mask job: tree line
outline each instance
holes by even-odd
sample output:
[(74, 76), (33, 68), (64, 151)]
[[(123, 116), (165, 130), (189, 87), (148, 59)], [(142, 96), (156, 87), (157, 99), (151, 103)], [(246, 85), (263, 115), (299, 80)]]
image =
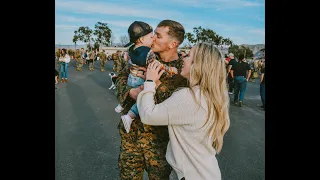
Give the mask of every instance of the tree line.
[[(212, 30), (208, 28), (203, 28), (200, 26), (193, 28), (193, 32), (186, 32), (185, 37), (188, 41), (184, 43), (184, 48), (189, 48), (193, 45), (199, 42), (207, 42), (214, 43), (218, 48), (222, 48), (224, 45), (229, 46), (228, 53), (233, 53), (237, 58), (241, 54), (245, 55), (246, 58), (250, 58), (253, 57), (253, 53), (248, 47), (235, 45), (232, 40), (228, 38), (224, 38)], [(95, 24), (94, 31), (87, 26), (82, 26), (77, 29), (79, 30), (74, 31), (73, 44), (74, 42), (76, 48), (77, 41), (84, 42), (89, 50), (99, 48), (99, 49), (103, 46), (109, 46), (113, 45), (114, 37), (112, 31), (109, 27), (107, 23), (98, 22)], [(129, 37), (126, 35), (120, 37), (121, 46), (123, 46), (129, 42)]]

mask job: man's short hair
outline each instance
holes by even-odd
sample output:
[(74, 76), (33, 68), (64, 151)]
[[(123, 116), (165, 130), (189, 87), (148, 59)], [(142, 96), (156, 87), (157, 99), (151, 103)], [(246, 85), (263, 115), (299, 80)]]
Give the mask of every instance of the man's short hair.
[(157, 27), (167, 27), (169, 28), (168, 35), (178, 40), (179, 44), (179, 45), (184, 41), (185, 31), (184, 27), (178, 22), (171, 20), (164, 20), (160, 22)]

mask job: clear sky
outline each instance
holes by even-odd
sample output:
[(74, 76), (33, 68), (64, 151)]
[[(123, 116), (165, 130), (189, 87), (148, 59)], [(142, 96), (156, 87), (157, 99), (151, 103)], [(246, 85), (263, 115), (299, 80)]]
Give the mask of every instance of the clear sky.
[[(167, 19), (178, 21), (182, 24), (187, 32), (193, 32), (193, 27), (198, 27), (209, 28), (225, 38), (229, 37), (235, 44), (265, 44), (265, 0), (55, 0), (55, 43), (63, 45), (73, 45), (72, 41), (75, 31), (81, 26), (88, 26), (94, 31), (94, 26), (98, 21), (107, 23), (115, 38), (116, 43), (120, 42), (120, 36), (127, 35), (128, 26), (134, 21), (143, 21), (149, 24), (155, 29), (157, 24), (162, 20)], [(82, 42), (77, 42), (77, 44), (85, 44)]]

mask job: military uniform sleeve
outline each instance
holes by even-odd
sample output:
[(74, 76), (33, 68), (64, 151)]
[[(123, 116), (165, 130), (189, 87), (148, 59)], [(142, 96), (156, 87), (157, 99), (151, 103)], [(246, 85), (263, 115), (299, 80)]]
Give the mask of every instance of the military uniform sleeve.
[(169, 86), (165, 83), (161, 83), (156, 90), (156, 95), (155, 95), (157, 102), (155, 103), (160, 103), (164, 100), (171, 96), (174, 90), (174, 88), (170, 88), (170, 86)]
[[(187, 79), (183, 77), (180, 74), (173, 76), (171, 80), (167, 81), (161, 83), (156, 90), (156, 95), (155, 95), (157, 103), (161, 103), (162, 102), (166, 99), (172, 95), (172, 94), (177, 88), (186, 87), (188, 86)], [(161, 79), (160, 80), (161, 82)]]
[(133, 101), (135, 100), (130, 97), (129, 93), (132, 88), (133, 87), (128, 86), (127, 83), (128, 76), (130, 72), (129, 68), (127, 65), (126, 67), (122, 69), (119, 73), (117, 77), (116, 84), (116, 96), (121, 105), (125, 108), (126, 108), (129, 104), (131, 108), (131, 106)]
[(118, 71), (121, 71), (126, 68), (128, 67), (128, 62), (126, 61), (125, 60), (123, 57), (119, 57), (120, 61), (121, 66), (120, 64), (120, 70)]

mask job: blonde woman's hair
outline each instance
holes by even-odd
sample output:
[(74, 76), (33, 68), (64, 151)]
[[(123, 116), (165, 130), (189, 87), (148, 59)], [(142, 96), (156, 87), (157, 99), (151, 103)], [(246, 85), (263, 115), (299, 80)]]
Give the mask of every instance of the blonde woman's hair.
[[(210, 124), (208, 133), (208, 137), (213, 140), (213, 146), (218, 154), (221, 150), (223, 145), (223, 138), (230, 125), (229, 112), (229, 97), (227, 88), (226, 75), (226, 68), (225, 63), (220, 51), (211, 43), (202, 43), (204, 42), (196, 44), (195, 46), (193, 58), (193, 63), (190, 70), (190, 88), (195, 100), (195, 94), (191, 87), (199, 85), (201, 91), (199, 92), (206, 97), (208, 106), (208, 113), (206, 122), (204, 126), (209, 123)], [(213, 120), (215, 122), (209, 122)]]

